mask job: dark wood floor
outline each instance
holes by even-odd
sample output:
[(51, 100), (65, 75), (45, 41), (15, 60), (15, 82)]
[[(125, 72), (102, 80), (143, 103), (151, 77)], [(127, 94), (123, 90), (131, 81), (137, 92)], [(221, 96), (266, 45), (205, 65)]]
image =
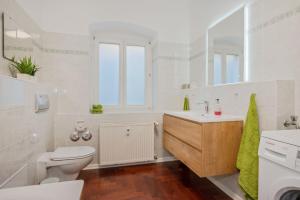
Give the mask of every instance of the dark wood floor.
[(151, 164), (147, 165), (113, 168), (96, 170), (82, 171), (78, 179), (83, 179), (85, 183), (82, 196), (83, 200), (232, 200), (230, 198), (205, 178), (200, 178), (179, 162), (167, 162), (169, 163)]

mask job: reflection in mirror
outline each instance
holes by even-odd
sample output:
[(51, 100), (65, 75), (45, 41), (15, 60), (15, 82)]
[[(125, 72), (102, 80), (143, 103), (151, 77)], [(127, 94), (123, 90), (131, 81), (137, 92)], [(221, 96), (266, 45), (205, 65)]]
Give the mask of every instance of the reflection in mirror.
[(208, 85), (216, 85), (243, 82), (244, 66), (244, 8), (242, 8), (212, 27), (208, 31)]
[(14, 57), (17, 61), (18, 60), (26, 56), (27, 57), (33, 57), (33, 47), (32, 36), (28, 33), (14, 21), (11, 17), (4, 13), (2, 14), (3, 32), (2, 30), (3, 36), (3, 56), (5, 59), (12, 60)]

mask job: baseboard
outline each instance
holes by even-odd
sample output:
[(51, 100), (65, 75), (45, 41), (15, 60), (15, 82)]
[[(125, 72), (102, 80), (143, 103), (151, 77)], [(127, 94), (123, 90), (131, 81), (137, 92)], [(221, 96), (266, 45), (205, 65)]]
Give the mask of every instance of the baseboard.
[(170, 162), (178, 160), (174, 157), (172, 156), (168, 156), (170, 157), (165, 157), (159, 158), (155, 160), (155, 163)]
[(100, 167), (100, 165), (98, 164), (89, 164), (88, 166), (83, 169), (84, 170), (90, 170), (99, 169)]
[(221, 183), (212, 177), (207, 177), (207, 179), (215, 185), (230, 197), (234, 200), (244, 200), (244, 198), (235, 193), (229, 188), (225, 185)]
[(143, 162), (133, 163), (120, 164), (114, 165), (102, 166), (99, 164), (91, 164), (89, 165), (85, 168), (82, 170), (91, 170), (98, 169), (109, 168), (118, 167), (129, 166), (133, 166), (147, 164), (160, 163), (165, 162), (169, 162), (176, 161), (177, 159), (171, 156), (167, 157), (166, 157), (155, 159), (157, 160)]

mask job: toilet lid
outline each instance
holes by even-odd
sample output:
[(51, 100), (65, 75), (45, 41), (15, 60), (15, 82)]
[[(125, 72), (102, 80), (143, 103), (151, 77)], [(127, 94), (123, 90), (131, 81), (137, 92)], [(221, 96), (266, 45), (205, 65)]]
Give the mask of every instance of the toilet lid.
[(70, 160), (74, 159), (83, 158), (93, 155), (95, 153), (95, 149), (93, 147), (85, 146), (74, 146), (70, 147), (60, 147), (58, 148), (51, 154), (50, 159), (53, 160)]

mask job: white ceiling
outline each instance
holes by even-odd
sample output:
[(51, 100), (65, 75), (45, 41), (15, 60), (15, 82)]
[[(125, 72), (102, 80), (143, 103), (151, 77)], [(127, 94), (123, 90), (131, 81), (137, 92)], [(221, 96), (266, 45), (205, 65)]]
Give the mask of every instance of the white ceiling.
[(218, 21), (222, 18), (235, 10), (236, 10), (247, 2), (249, 2), (249, 0), (190, 0), (190, 35), (191, 41), (192, 41), (196, 40), (199, 36), (204, 34), (210, 26)]
[(91, 24), (103, 21), (122, 21), (144, 26), (158, 32), (160, 39), (166, 41), (188, 42), (190, 39), (193, 40), (205, 32), (208, 26), (216, 20), (245, 2), (247, 0), (16, 0), (24, 9), (37, 23), (43, 30), (50, 32), (69, 33), (74, 34), (87, 35)]

